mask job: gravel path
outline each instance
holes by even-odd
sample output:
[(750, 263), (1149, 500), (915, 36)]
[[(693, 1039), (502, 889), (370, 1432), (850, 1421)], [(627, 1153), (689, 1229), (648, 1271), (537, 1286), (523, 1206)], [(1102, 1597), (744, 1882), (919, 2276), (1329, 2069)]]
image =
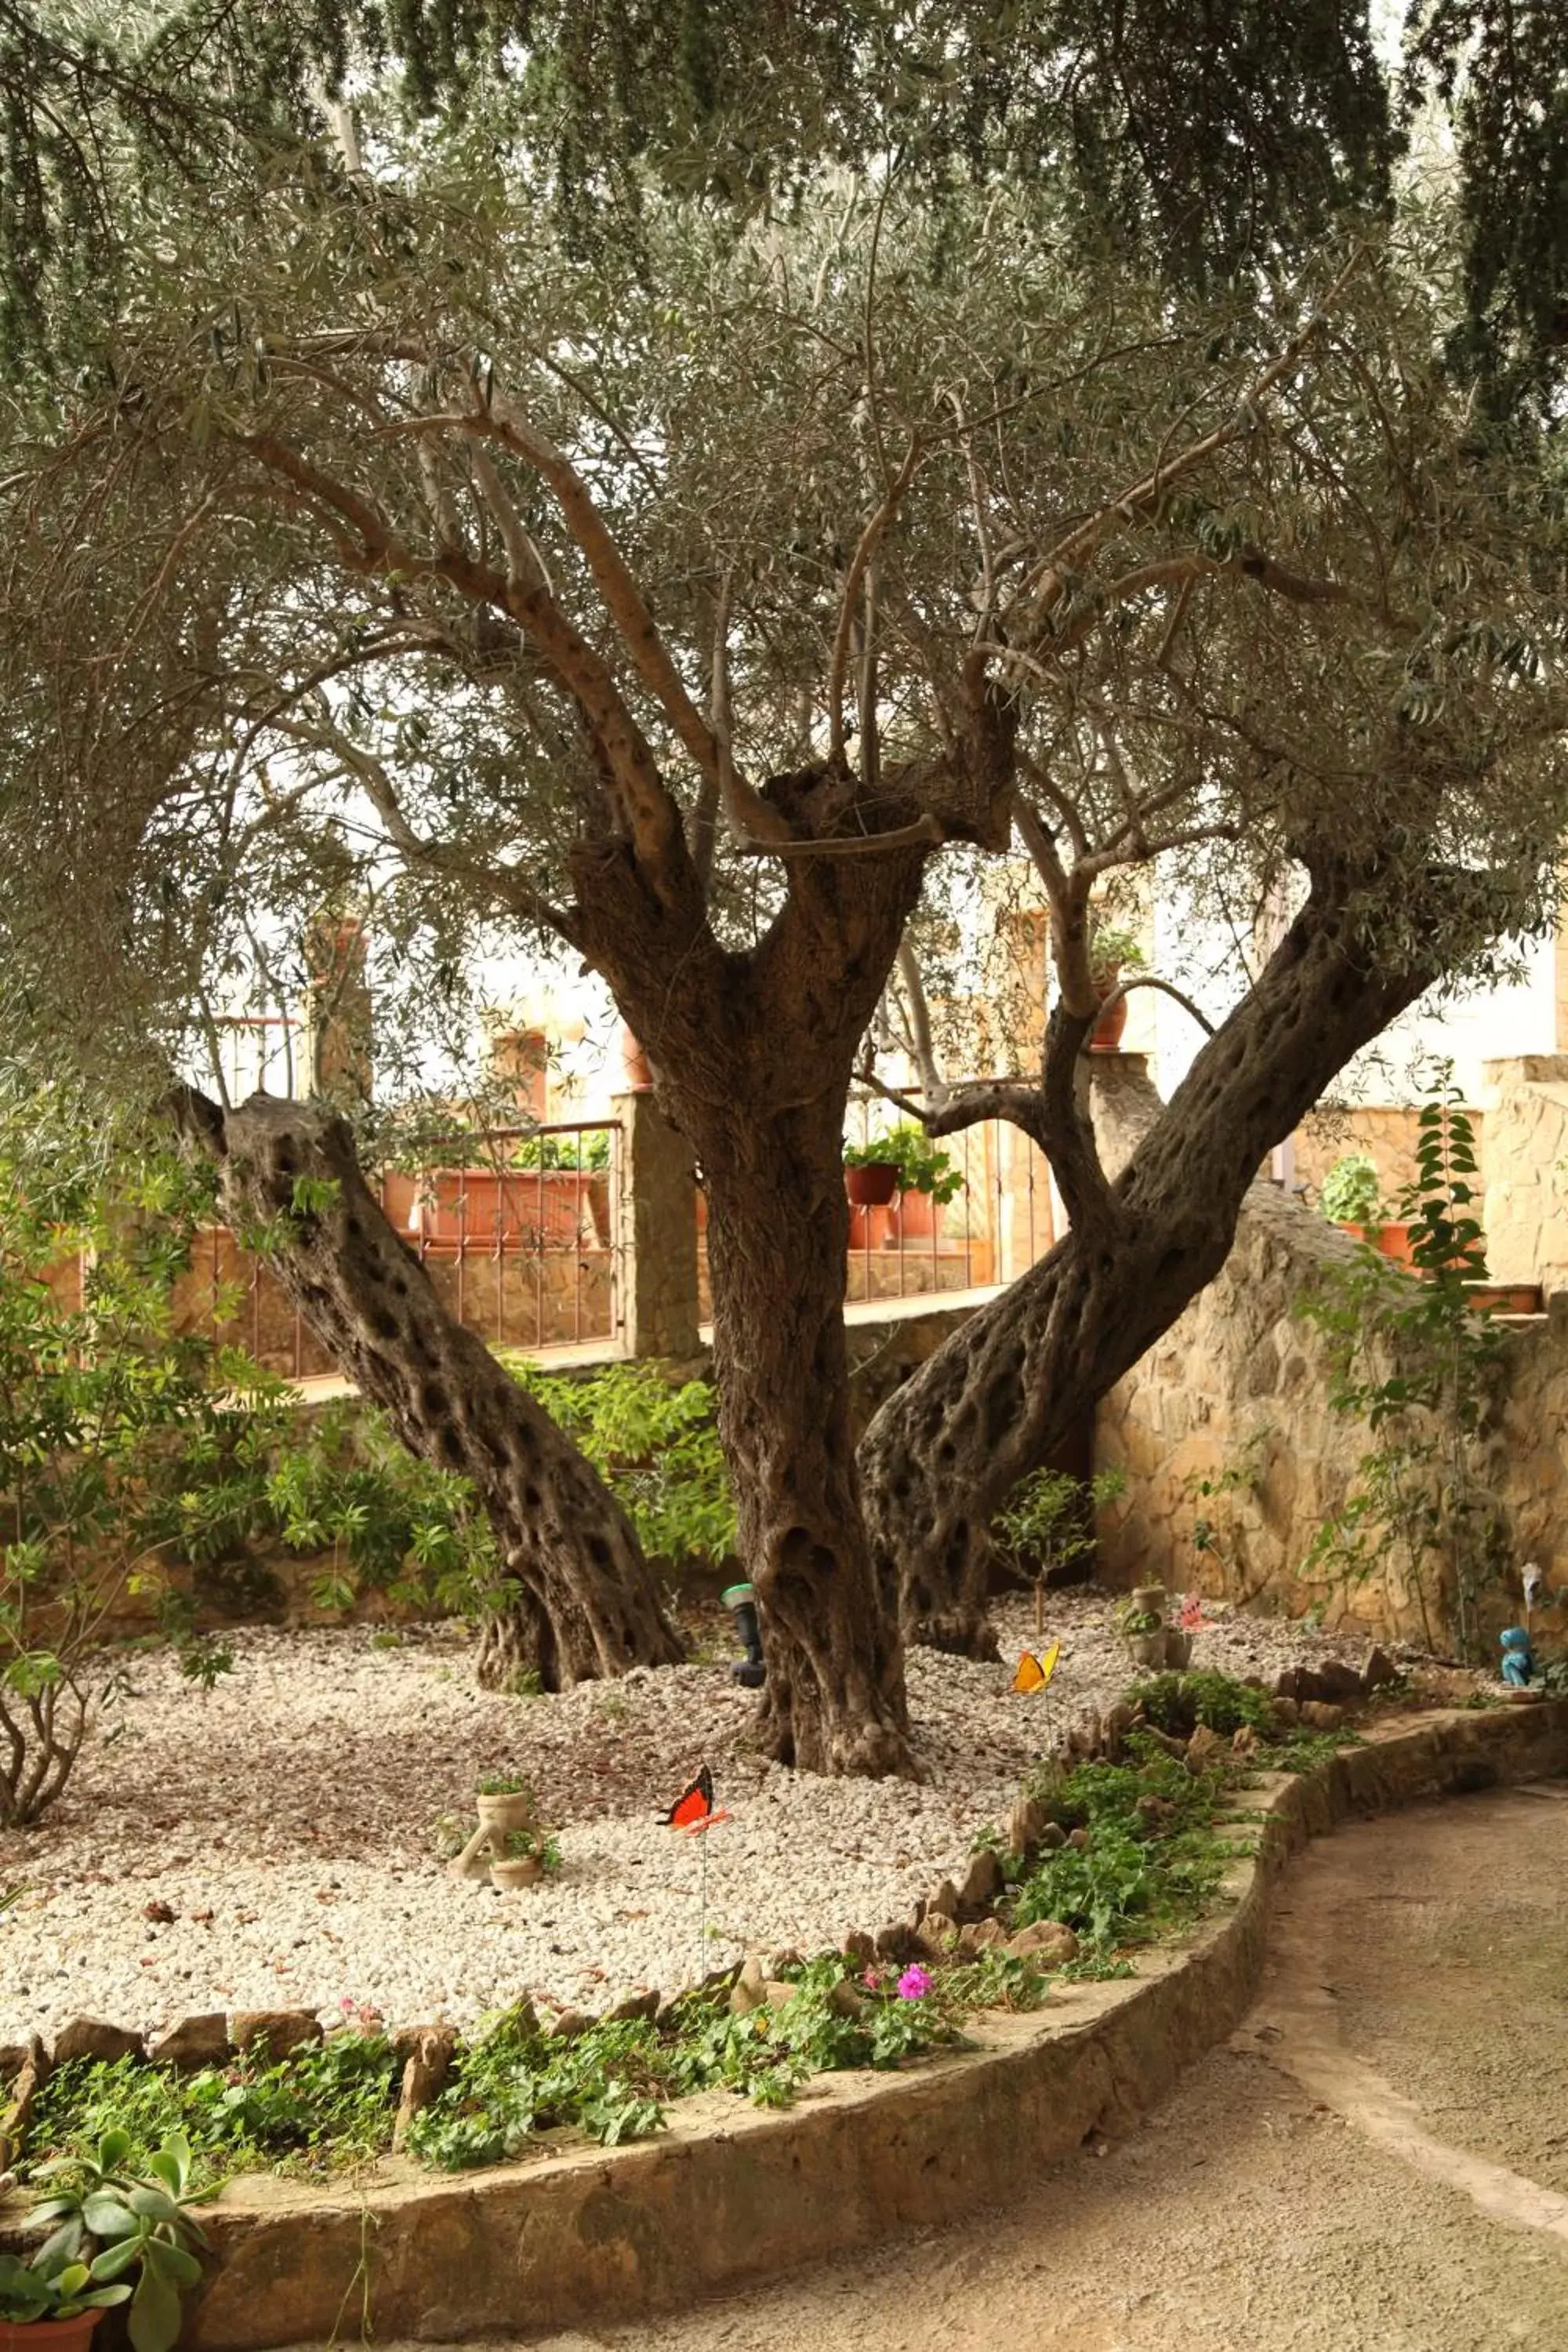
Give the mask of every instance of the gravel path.
[[(417, 1629), (392, 1643), (366, 1630), (239, 1633), (237, 1670), (207, 1696), (182, 1682), (167, 1657), (142, 1660), (119, 1736), (94, 1740), (62, 1801), (37, 1831), (0, 1836), (0, 1887), (23, 1891), (0, 1915), (0, 2042), (89, 2014), (150, 2033), (200, 2011), (369, 2004), (395, 2024), (469, 2021), (522, 1992), (596, 2011), (631, 1990), (676, 1988), (752, 1948), (822, 1948), (903, 1914), (939, 1878), (963, 1865), (979, 1827), (1005, 1818), (1026, 1766), (1082, 1712), (1105, 1706), (1129, 1679), (1103, 1593), (1050, 1595), (1047, 1634), (1064, 1643), (1049, 1705), (1010, 1693), (1011, 1659), (1033, 1632), (1026, 1596), (998, 1606), (1006, 1666), (984, 1666), (920, 1650), (908, 1662), (911, 1719), (925, 1783), (833, 1781), (769, 1765), (747, 1748), (755, 1703), (731, 1685), (726, 1662), (659, 1670), (534, 1701), (479, 1692), (470, 1682), (468, 1641), (447, 1629)], [(514, 1895), (447, 1876), (436, 1841), (439, 1816), (469, 1813), (476, 1774), (503, 1768), (526, 1773), (564, 1849), (560, 1878)], [(1300, 1625), (1232, 1617), (1198, 1634), (1193, 1663), (1270, 1676), (1286, 1664), (1347, 1652)], [(731, 1817), (700, 1842), (670, 1835), (654, 1819), (705, 1759)]]

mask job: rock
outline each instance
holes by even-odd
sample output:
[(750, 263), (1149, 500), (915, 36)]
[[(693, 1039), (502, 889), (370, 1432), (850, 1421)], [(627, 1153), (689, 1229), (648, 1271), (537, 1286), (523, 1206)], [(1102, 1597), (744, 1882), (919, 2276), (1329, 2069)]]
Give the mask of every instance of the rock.
[(1328, 1732), (1341, 1729), (1345, 1719), (1342, 1706), (1323, 1701), (1310, 1699), (1302, 1702), (1300, 1707), (1300, 1721), (1304, 1727), (1317, 1732)]
[(1059, 1822), (1050, 1819), (1043, 1825), (1037, 1843), (1042, 1851), (1058, 1850), (1067, 1843), (1067, 1833)]
[(765, 1971), (760, 1956), (752, 1955), (746, 1958), (731, 1990), (729, 2006), (732, 2014), (744, 2015), (763, 2004), (764, 1996)]
[(21, 2043), (0, 2044), (0, 2082), (9, 2082), (15, 2078), (27, 2063), (30, 2053), (29, 2045)]
[(156, 1924), (173, 1924), (178, 1916), (168, 1903), (161, 1899), (154, 1899), (144, 1905), (142, 1916), (147, 1921)]
[(651, 2020), (656, 2017), (661, 2001), (661, 1993), (657, 1989), (626, 1996), (604, 2012), (603, 2021), (606, 2023)]
[(1238, 1758), (1250, 1758), (1257, 1754), (1259, 1744), (1258, 1732), (1252, 1726), (1244, 1724), (1234, 1733), (1230, 1743), (1232, 1753)]
[(222, 2012), (192, 2014), (181, 2019), (167, 2033), (150, 2045), (147, 2053), (149, 2063), (194, 2071), (226, 2063), (232, 2052), (226, 2016)]
[(1188, 1772), (1195, 1776), (1213, 1767), (1223, 1750), (1224, 1743), (1220, 1736), (1210, 1726), (1199, 1724), (1186, 1743), (1184, 1759)]
[(849, 1979), (844, 1979), (834, 1985), (827, 1995), (828, 2006), (841, 2016), (858, 2020), (865, 2014), (868, 2005), (867, 2000)]
[(1144, 1734), (1152, 1743), (1175, 1760), (1185, 1761), (1187, 1742), (1175, 1736), (1167, 1734), (1154, 1726), (1144, 1726)]
[(574, 2039), (591, 2029), (598, 2021), (593, 2014), (569, 2008), (561, 2011), (554, 2019), (549, 2030), (552, 2037), (563, 2040)]
[(1368, 1693), (1384, 1687), (1399, 1680), (1398, 1670), (1385, 1650), (1379, 1645), (1373, 1648), (1361, 1671), (1360, 1682), (1363, 1692)]
[(954, 1918), (939, 1911), (928, 1911), (916, 1932), (916, 1939), (925, 1955), (940, 1959), (949, 1958), (957, 1943), (959, 1932), (958, 1923)]
[(1015, 1802), (1009, 1817), (1007, 1834), (1009, 1850), (1015, 1853), (1027, 1856), (1037, 1847), (1048, 1820), (1047, 1809), (1039, 1800), (1021, 1794)]
[(242, 2051), (259, 2042), (275, 2062), (282, 2060), (294, 2049), (323, 2039), (321, 2024), (313, 2013), (300, 2009), (235, 2012), (230, 2024), (231, 2038), (236, 2050)]
[(1066, 1844), (1078, 1851), (1087, 1850), (1089, 1842), (1087, 1828), (1079, 1827), (1074, 1829), (1068, 1836)]
[(781, 2008), (795, 1997), (798, 1988), (794, 1982), (769, 1978), (764, 1980), (763, 1989), (764, 1999), (767, 2006), (773, 2009)]
[(1353, 1703), (1363, 1695), (1363, 1682), (1361, 1671), (1342, 1660), (1327, 1660), (1319, 1664), (1314, 1675), (1315, 1688), (1309, 1694), (1302, 1694), (1321, 1700), (1341, 1705)]
[(111, 2063), (142, 2052), (141, 2036), (124, 2028), (89, 2018), (77, 2018), (69, 2021), (56, 2037), (52, 2063), (58, 2067), (79, 2058)]
[(1147, 1792), (1137, 1800), (1134, 1808), (1135, 1814), (1147, 1832), (1157, 1832), (1173, 1817), (1175, 1811), (1173, 1804), (1152, 1792)]
[(926, 1899), (925, 1909), (927, 1913), (937, 1912), (951, 1919), (956, 1919), (960, 1907), (959, 1893), (952, 1879), (948, 1878), (941, 1882)]
[(857, 1929), (851, 1931), (844, 1939), (842, 1949), (845, 1958), (861, 1966), (868, 1965), (877, 1956), (877, 1937), (867, 1931)]
[(873, 1956), (878, 1958), (901, 1964), (907, 1961), (919, 1947), (920, 1931), (899, 1923), (890, 1923), (878, 1931), (874, 1940)]
[(1063, 1923), (1047, 1920), (1031, 1924), (1008, 1937), (1003, 1948), (1008, 1957), (1029, 1959), (1043, 1967), (1060, 1966), (1078, 1957), (1079, 1946), (1075, 1933)]
[(1276, 1696), (1272, 1713), (1277, 1724), (1282, 1727), (1294, 1727), (1300, 1722), (1300, 1709), (1298, 1702), (1288, 1695)]
[(9, 2102), (0, 2113), (0, 2173), (8, 2173), (16, 2161), (37, 2095), (51, 2072), (51, 2060), (40, 2038), (35, 2033), (29, 2039), (23, 2063), (12, 2082)]
[(989, 1847), (982, 1846), (973, 1853), (958, 1895), (954, 1915), (961, 1918), (975, 1918), (986, 1912), (1003, 1884), (1002, 1869), (996, 1855)]
[[(784, 1978), (789, 1970), (801, 1969), (805, 1964), (804, 1955), (793, 1948), (784, 1948), (773, 1952), (768, 1963), (768, 1975), (773, 1978)], [(865, 1937), (868, 1948), (865, 1957), (868, 1961), (874, 1955), (870, 1937)], [(854, 1957), (846, 1950), (846, 1957)]]
[(1106, 1710), (1101, 1719), (1100, 1732), (1101, 1743), (1110, 1760), (1119, 1761), (1127, 1734), (1141, 1721), (1142, 1708), (1125, 1700), (1119, 1700)]
[(1273, 1688), (1276, 1698), (1297, 1702), (1313, 1694), (1308, 1685), (1312, 1682), (1309, 1671), (1299, 1666), (1290, 1666), (1282, 1670), (1276, 1678)]
[(989, 1947), (1006, 1941), (1006, 1930), (1001, 1922), (993, 1916), (965, 1924), (959, 1932), (957, 1949), (963, 1958), (973, 1958)]
[(417, 2045), (405, 2063), (402, 2079), (400, 2099), (394, 2127), (393, 2148), (400, 2151), (415, 2116), (433, 2101), (445, 2084), (456, 2049), (457, 2034), (452, 2028), (430, 2028), (420, 2031)]

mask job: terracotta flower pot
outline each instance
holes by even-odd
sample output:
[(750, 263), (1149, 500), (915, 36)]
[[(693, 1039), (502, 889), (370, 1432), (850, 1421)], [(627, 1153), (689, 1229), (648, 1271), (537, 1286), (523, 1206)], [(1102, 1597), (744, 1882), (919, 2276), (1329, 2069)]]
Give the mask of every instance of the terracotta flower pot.
[(1495, 1312), (1509, 1315), (1538, 1315), (1543, 1311), (1542, 1289), (1540, 1285), (1520, 1284), (1486, 1285), (1475, 1284), (1467, 1286), (1467, 1303), (1474, 1308), (1488, 1308)]
[(525, 1792), (492, 1795), (479, 1794), (476, 1797), (476, 1808), (481, 1827), (498, 1836), (512, 1831), (530, 1829), (534, 1826), (533, 1799)]
[(653, 1074), (646, 1053), (630, 1029), (623, 1022), (619, 1034), (619, 1048), (623, 1072), (627, 1090), (634, 1092), (650, 1091), (653, 1086)]
[(69, 2318), (17, 2323), (0, 2320), (0, 2352), (85, 2352), (103, 2311), (93, 2309)]
[(1369, 1244), (1394, 1263), (1407, 1266), (1412, 1265), (1414, 1261), (1408, 1224), (1395, 1220), (1379, 1225), (1368, 1226), (1348, 1222), (1342, 1223), (1342, 1228), (1354, 1239)]
[(882, 1207), (891, 1203), (898, 1187), (900, 1171), (896, 1162), (872, 1162), (846, 1167), (844, 1172), (846, 1192), (852, 1205), (862, 1207)]
[[(1087, 1049), (1092, 1052), (1108, 1053), (1118, 1051), (1127, 1024), (1128, 1014), (1128, 1000), (1123, 995), (1099, 1016), (1089, 1034)], [(1091, 974), (1093, 983), (1102, 999), (1110, 995), (1120, 984), (1121, 974), (1119, 969), (1098, 970)]]
[(492, 1863), (489, 1874), (492, 1884), (500, 1891), (513, 1891), (539, 1883), (543, 1875), (542, 1862), (536, 1854)]
[(892, 1216), (892, 1238), (895, 1243), (929, 1243), (940, 1238), (946, 1206), (937, 1202), (932, 1195), (917, 1190), (901, 1192)]

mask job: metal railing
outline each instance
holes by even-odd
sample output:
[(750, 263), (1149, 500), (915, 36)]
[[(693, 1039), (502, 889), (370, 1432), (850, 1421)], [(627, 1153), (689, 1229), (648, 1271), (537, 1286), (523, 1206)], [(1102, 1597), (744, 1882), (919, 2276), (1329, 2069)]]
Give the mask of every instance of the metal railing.
[[(621, 1176), (621, 1129), (615, 1120), (599, 1119), (503, 1129), (440, 1139), (432, 1146), (432, 1164), (414, 1171), (386, 1169), (373, 1182), (385, 1214), (415, 1254), (456, 1319), (490, 1344), (548, 1356), (552, 1349), (614, 1339), (622, 1324), (618, 1202)], [(333, 1372), (337, 1368), (260, 1256), (246, 1249), (227, 1227), (213, 1227), (198, 1235), (192, 1269), (176, 1286), (175, 1314), (182, 1325), (246, 1349), (256, 1360), (296, 1381)], [(477, 1147), (462, 1165), (435, 1165), (437, 1146), (459, 1142)], [(517, 1166), (518, 1150), (531, 1146), (554, 1165)]]
[[(846, 1297), (850, 1306), (891, 1299), (937, 1297), (953, 1292), (1005, 1286), (1047, 1254), (1058, 1237), (1060, 1220), (1045, 1157), (1018, 1129), (1005, 1121), (986, 1120), (937, 1142), (960, 1181), (956, 1194), (945, 1204), (921, 1192), (896, 1192), (886, 1204), (851, 1205)], [(897, 1120), (897, 1113), (878, 1097), (852, 1096), (846, 1141), (865, 1146)], [(711, 1315), (705, 1223), (700, 1200), (698, 1213), (700, 1311), (705, 1322)], [(910, 1100), (919, 1100), (919, 1089), (907, 1089)]]

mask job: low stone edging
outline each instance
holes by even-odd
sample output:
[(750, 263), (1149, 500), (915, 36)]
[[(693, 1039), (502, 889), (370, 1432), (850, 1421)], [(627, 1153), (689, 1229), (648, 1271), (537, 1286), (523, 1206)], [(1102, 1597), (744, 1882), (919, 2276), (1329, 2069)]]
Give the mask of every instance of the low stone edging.
[(1184, 2067), (1235, 2028), (1259, 1985), (1273, 1886), (1291, 1852), (1351, 1813), (1380, 1811), (1425, 1798), (1568, 1771), (1568, 1700), (1426, 1717), (1342, 1752), (1310, 1776), (1267, 1775), (1257, 1797), (1266, 1820), (1238, 1825), (1237, 1838), (1258, 1844), (1226, 1875), (1227, 1906), (1180, 1940), (1140, 1957), (1133, 1979), (1063, 1987), (1041, 2011), (977, 2019), (971, 2050), (935, 2055), (900, 2074), (847, 2073), (814, 2076), (787, 2112), (764, 2112), (719, 2092), (678, 2102), (660, 2137), (613, 2151), (589, 2146), (458, 2176), (434, 2176), (402, 2158), (384, 2161), (360, 2191), (247, 2177), (204, 2216), (215, 2249), (203, 2284), (189, 2300), (182, 2352), (259, 2352), (357, 2333), (366, 2309), (377, 2336), (439, 2342), (520, 2329), (544, 2331), (670, 2308), (804, 2263), (844, 2254), (907, 2227), (945, 2222), (1008, 2193), (1099, 2129), (1122, 2130), (1169, 2090)]

